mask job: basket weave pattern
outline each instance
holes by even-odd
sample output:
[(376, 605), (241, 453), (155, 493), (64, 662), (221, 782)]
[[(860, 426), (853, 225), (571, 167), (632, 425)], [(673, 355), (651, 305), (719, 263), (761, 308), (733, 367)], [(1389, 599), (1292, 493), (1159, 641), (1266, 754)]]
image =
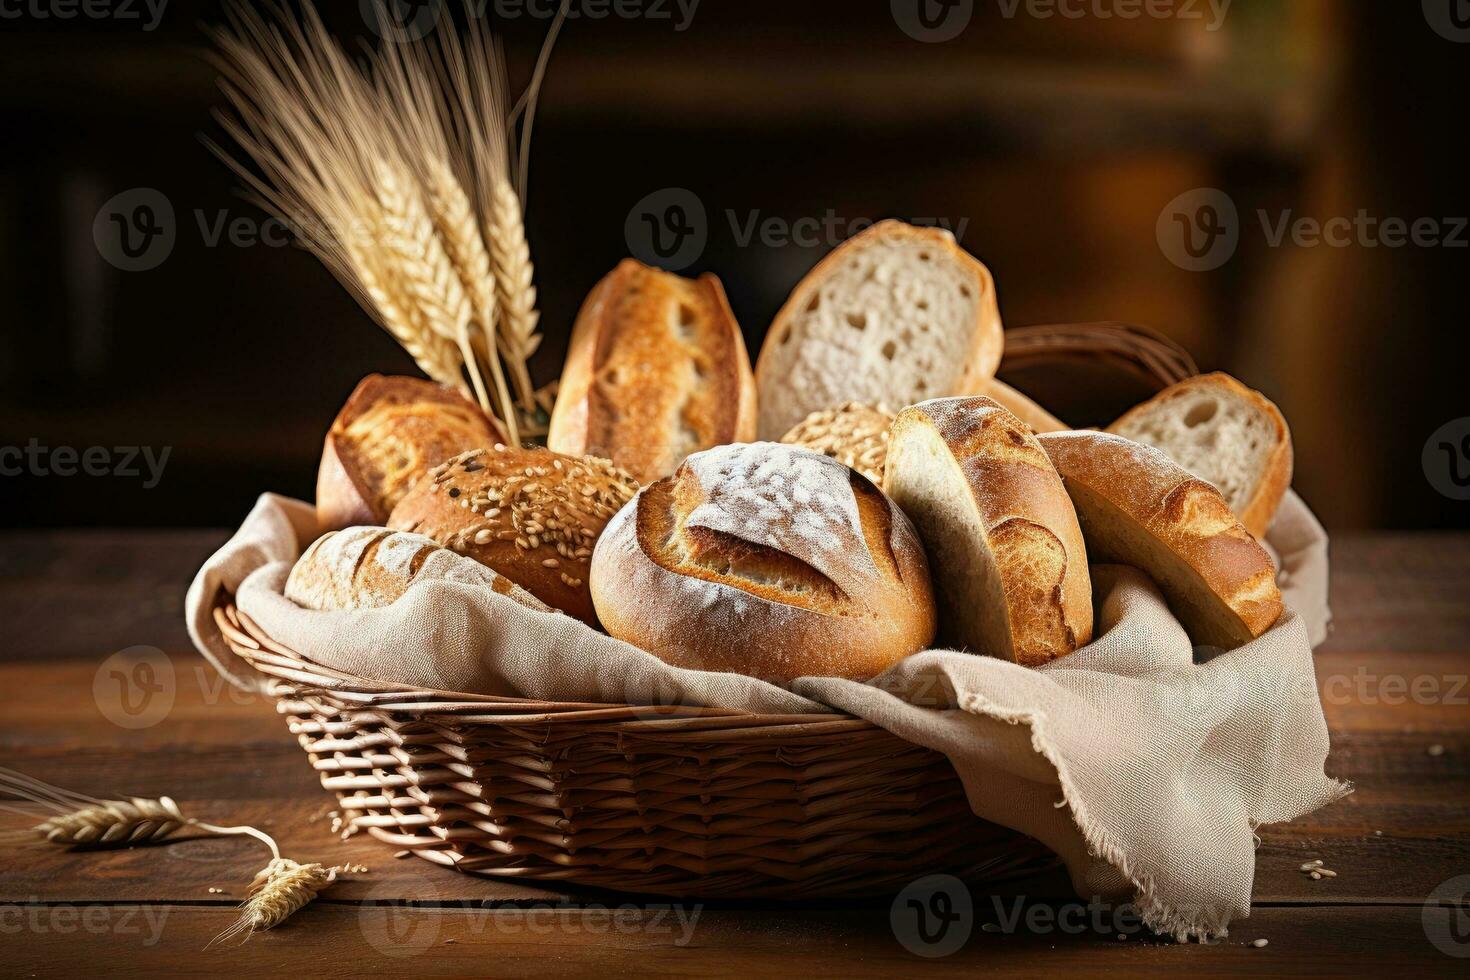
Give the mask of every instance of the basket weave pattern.
[(336, 794), (345, 821), (389, 844), (467, 873), (563, 882), (670, 896), (801, 898), (885, 893), (926, 873), (947, 872), (972, 881), (994, 881), (1047, 869), (1056, 859), (1035, 841), (975, 818), (950, 763), (939, 753), (912, 745), (867, 722), (840, 714), (775, 716), (720, 709), (565, 703), (411, 690), (369, 682), (312, 665), (272, 640), (223, 595), (214, 616), (231, 648), (269, 678), (268, 688), (328, 790)]

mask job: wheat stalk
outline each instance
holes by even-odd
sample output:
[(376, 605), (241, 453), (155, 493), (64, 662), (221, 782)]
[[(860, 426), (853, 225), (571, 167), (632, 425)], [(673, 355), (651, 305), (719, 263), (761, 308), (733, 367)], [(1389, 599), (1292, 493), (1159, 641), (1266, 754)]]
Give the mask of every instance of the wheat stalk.
[(535, 393), (526, 365), (542, 340), (536, 331), (539, 320), (534, 282), (534, 273), (524, 227), (520, 200), (508, 180), (502, 178), (495, 183), (490, 222), (490, 251), (494, 261), (495, 280), (501, 315), (498, 337), (500, 348), (507, 356), (518, 397), (526, 413), (534, 415), (536, 410)]
[(137, 798), (121, 801), (108, 801), (52, 817), (35, 826), (33, 830), (53, 843), (79, 845), (127, 845), (161, 840), (189, 823), (170, 797), (162, 797), (156, 800)]
[(257, 932), (270, 929), (278, 925), (315, 899), (320, 892), (336, 880), (338, 869), (325, 867), (316, 863), (302, 864), (290, 859), (277, 856), (255, 877), (248, 889), (246, 901), (240, 905), (237, 919), (210, 942), (210, 946), (241, 935), (244, 942)]

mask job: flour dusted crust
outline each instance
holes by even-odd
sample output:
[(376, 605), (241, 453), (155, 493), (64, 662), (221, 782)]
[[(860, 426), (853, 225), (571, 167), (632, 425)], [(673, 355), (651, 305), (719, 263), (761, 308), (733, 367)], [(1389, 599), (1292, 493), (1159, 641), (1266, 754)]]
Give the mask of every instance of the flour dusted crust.
[(672, 476), (645, 487), (609, 523), (593, 554), (590, 586), (599, 617), (607, 631), (681, 667), (746, 674), (781, 683), (803, 676), (871, 677), (931, 642), (936, 619), (926, 559), (909, 520), (869, 479), (827, 457), (790, 446), (758, 443), (723, 447), (690, 456)]
[(946, 641), (970, 650), (1033, 667), (1067, 654), (1090, 641), (1094, 624), (1087, 551), (1075, 512), (1062, 481), (1028, 425), (988, 397), (972, 396), (930, 400), (903, 410), (894, 425), (884, 489), (912, 517), (936, 568), (936, 584)]
[(354, 527), (326, 533), (311, 544), (293, 567), (285, 588), (285, 596), (303, 607), (321, 611), (368, 609), (386, 606), (400, 598), (413, 583), (423, 578), (482, 586), (539, 611), (551, 611), (545, 604), (490, 568), (453, 554), (425, 536), (392, 531), (379, 527)]
[(387, 521), (390, 528), (422, 534), (457, 553), (475, 559), (513, 581), (549, 605), (594, 626), (597, 622), (586, 580), (593, 546), (609, 518), (631, 498), (638, 487), (633, 478), (604, 459), (566, 456), (543, 449), (516, 449), (499, 444), (488, 450), (473, 450), (452, 458), (429, 472), (403, 499)]
[(1234, 514), (1218, 490), (1177, 465), (1164, 452), (1109, 433), (1080, 431), (1045, 434), (1038, 437), (1061, 475), (1074, 502), (1093, 560), (1133, 565), (1153, 577), (1195, 642), (1230, 650), (1262, 634), (1275, 623), (1284, 608), (1270, 557)]
[(317, 484), (318, 524), (323, 531), (357, 525), (381, 525), (406, 492), (428, 469), (467, 449), (489, 446), (504, 439), (497, 424), (460, 394), (438, 384), (420, 379), (372, 374), (361, 380), (335, 419), (325, 439)]
[(626, 258), (592, 289), (575, 323), (548, 436), (549, 449), (571, 455), (591, 455), (610, 459), (643, 483), (668, 475), (688, 454), (726, 443), (749, 441), (755, 437), (756, 417), (754, 379), (742, 334), (718, 278), (708, 273), (693, 281)]

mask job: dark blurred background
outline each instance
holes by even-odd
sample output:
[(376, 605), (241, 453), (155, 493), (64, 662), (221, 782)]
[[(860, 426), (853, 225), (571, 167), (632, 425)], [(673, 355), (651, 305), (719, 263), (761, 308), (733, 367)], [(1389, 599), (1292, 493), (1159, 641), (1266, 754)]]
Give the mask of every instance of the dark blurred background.
[[(1420, 461), (1431, 432), (1470, 411), (1464, 368), (1468, 243), (1464, 142), (1470, 3), (1321, 0), (961, 0), (948, 9), (930, 0), (931, 29), (913, 16), (917, 0), (700, 1), (686, 20), (690, 0), (581, 0), (553, 55), (534, 134), (528, 220), (547, 339), (534, 365), (539, 382), (556, 377), (570, 324), (587, 289), (629, 251), (624, 224), (636, 202), (666, 188), (689, 188), (707, 210), (707, 245), (684, 272), (715, 271), (724, 281), (753, 353), (789, 288), (858, 220), (891, 216), (945, 220), (994, 273), (1007, 326), (1112, 319), (1150, 326), (1185, 345), (1203, 367), (1229, 370), (1278, 401), (1295, 430), (1298, 488), (1331, 528), (1470, 526), (1470, 506), (1435, 492)], [(235, 525), (262, 489), (310, 497), (323, 431), (356, 380), (367, 371), (411, 372), (412, 364), (311, 255), (294, 246), (215, 238), (223, 220), (258, 229), (263, 215), (238, 197), (236, 181), (201, 143), (219, 99), (202, 24), (219, 21), (219, 4), (128, 0), (0, 0), (0, 447), (145, 447), (169, 454), (156, 487), (126, 476), (0, 476), (0, 521), (7, 525)], [(1181, 193), (1219, 187), (1239, 209), (1239, 248), (1213, 271), (1181, 269), (1155, 234), (1162, 213)], [(174, 248), (156, 268), (124, 272), (99, 254), (92, 227), (108, 200), (141, 187), (159, 191), (173, 209)], [(1340, 245), (1269, 240), (1286, 212), (1296, 218), (1432, 219), (1440, 243), (1390, 245), (1370, 230)], [(500, 3), (514, 88), (525, 81), (547, 25), (542, 4)], [(370, 38), (358, 2), (329, 3), (325, 17), (345, 39)], [(802, 237), (797, 243), (746, 241), (745, 228), (772, 217)]]

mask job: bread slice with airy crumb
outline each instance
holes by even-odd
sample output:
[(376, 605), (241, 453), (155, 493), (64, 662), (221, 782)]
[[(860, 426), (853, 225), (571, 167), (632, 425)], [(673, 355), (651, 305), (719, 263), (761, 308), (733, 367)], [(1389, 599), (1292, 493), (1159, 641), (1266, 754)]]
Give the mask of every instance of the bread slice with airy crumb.
[(1091, 641), (1093, 612), (1086, 548), (1078, 520), (1062, 481), (1030, 427), (990, 398), (971, 396), (926, 401), (902, 411), (892, 427), (883, 487), (914, 523), (930, 557), (941, 616), (941, 639), (950, 644), (1029, 666), (1041, 665)]
[(1257, 539), (1264, 536), (1292, 479), (1293, 453), (1289, 430), (1283, 416), (1272, 402), (1225, 373), (1214, 373), (1181, 381), (1123, 415), (1107, 431), (1161, 449), (1181, 466), (1218, 488), (1242, 523)]
[(963, 250), (948, 231), (888, 220), (877, 224), (840, 245), (800, 282), (772, 323), (755, 369), (760, 438), (776, 440), (812, 413), (853, 401), (904, 406), (935, 397), (972, 393), (996, 371), (1002, 353), (1003, 335), (993, 280), (986, 267)]
[(1037, 437), (1061, 476), (1072, 499), (1093, 561), (1131, 565), (1152, 577), (1194, 642), (1231, 650), (1261, 635), (1275, 623), (1284, 609), (1271, 558), (1234, 515), (1217, 489), (1173, 462), (1163, 451), (1113, 434), (1091, 431), (1047, 433)]

